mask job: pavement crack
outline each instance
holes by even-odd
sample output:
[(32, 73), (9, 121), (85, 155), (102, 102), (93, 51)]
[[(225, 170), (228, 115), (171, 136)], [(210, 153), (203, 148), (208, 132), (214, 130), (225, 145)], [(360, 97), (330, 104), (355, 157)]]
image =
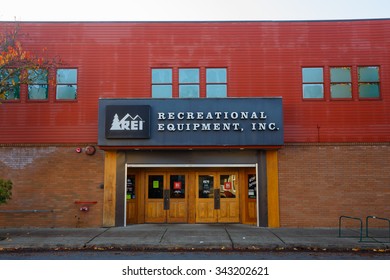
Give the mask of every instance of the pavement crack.
[(106, 229), (93, 237), (85, 243), (83, 247), (85, 247), (83, 248), (87, 247), (88, 244), (98, 237), (107, 232), (110, 228), (108, 228)]
[(164, 239), (166, 232), (167, 234), (168, 228), (169, 227), (167, 227), (161, 237), (159, 243), (162, 243), (162, 240)]
[(274, 235), (277, 239), (278, 239), (285, 245), (287, 244), (282, 240), (284, 239), (282, 239), (275, 233), (269, 229), (267, 229), (267, 231)]
[(226, 227), (224, 227), (225, 231), (226, 232), (231, 243), (232, 250), (236, 249), (235, 248), (234, 243), (230, 234)]

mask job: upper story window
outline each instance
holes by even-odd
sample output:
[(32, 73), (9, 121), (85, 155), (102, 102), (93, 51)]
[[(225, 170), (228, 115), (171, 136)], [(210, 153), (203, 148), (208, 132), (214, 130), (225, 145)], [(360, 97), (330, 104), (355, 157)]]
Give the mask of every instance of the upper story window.
[(302, 74), (303, 94), (303, 98), (308, 99), (320, 99), (324, 98), (324, 85), (323, 68), (321, 67), (311, 67), (309, 68), (302, 68)]
[(206, 96), (210, 98), (217, 97), (226, 97), (227, 95), (227, 73), (226, 68), (207, 68), (206, 71)]
[(200, 97), (199, 76), (199, 69), (197, 68), (182, 68), (184, 69), (179, 69), (179, 97), (182, 98), (196, 98)]
[(43, 69), (32, 69), (28, 70), (28, 77), (29, 81), (28, 88), (28, 99), (31, 100), (48, 100), (48, 71)]
[(331, 67), (330, 70), (330, 88), (331, 98), (352, 98), (352, 94), (351, 71), (351, 67)]
[(77, 98), (77, 69), (57, 69), (56, 80), (57, 85), (56, 86), (56, 99), (59, 100), (76, 100)]
[(379, 67), (377, 66), (367, 66), (363, 67), (358, 67), (358, 86), (359, 98), (379, 98), (380, 96), (380, 88), (379, 81), (380, 83), (379, 74)]
[(19, 74), (20, 74), (17, 70), (13, 69), (1, 69), (0, 72), (0, 81), (3, 92), (0, 92), (1, 99), (8, 100), (19, 100), (20, 98), (20, 93)]
[(204, 67), (194, 68), (175, 67), (169, 68), (151, 68), (151, 92), (152, 98), (199, 98), (203, 97), (212, 98), (222, 98), (227, 97), (228, 86), (227, 83), (227, 68), (217, 67), (212, 67), (208, 68)]
[(380, 100), (380, 66), (343, 66), (331, 67), (325, 66), (323, 67), (306, 67), (302, 68), (302, 75), (303, 97), (305, 99), (339, 100)]
[(161, 69), (152, 69), (152, 97), (155, 98), (172, 98), (172, 69), (168, 68), (162, 69), (164, 68), (159, 68)]

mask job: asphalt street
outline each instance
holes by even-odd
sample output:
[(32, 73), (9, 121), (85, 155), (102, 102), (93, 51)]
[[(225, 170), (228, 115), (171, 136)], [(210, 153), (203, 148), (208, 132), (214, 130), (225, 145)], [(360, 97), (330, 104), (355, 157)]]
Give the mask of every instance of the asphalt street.
[(346, 252), (290, 251), (248, 251), (244, 252), (240, 251), (215, 251), (211, 252), (199, 251), (181, 251), (177, 252), (155, 251), (140, 252), (140, 251), (115, 251), (110, 250), (106, 251), (96, 250), (70, 251), (59, 251), (52, 250), (48, 251), (27, 251), (0, 252), (0, 260), (390, 260), (390, 253), (378, 252)]

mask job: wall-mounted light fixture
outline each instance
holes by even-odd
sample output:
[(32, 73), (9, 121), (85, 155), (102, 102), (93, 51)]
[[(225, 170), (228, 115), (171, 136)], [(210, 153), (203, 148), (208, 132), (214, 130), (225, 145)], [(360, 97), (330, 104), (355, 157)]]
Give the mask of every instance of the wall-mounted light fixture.
[(94, 155), (96, 151), (96, 148), (94, 146), (90, 145), (85, 148), (85, 153), (88, 155)]

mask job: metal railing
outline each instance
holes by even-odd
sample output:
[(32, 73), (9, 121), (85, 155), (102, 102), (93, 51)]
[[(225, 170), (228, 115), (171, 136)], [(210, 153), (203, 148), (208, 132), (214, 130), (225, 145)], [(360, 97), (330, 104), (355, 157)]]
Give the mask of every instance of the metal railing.
[[(371, 216), (367, 216), (365, 220), (366, 224), (366, 228), (365, 229), (366, 233), (364, 237), (367, 238), (372, 239), (364, 241), (365, 242), (375, 242), (386, 243), (390, 242), (390, 219), (381, 217), (374, 216), (370, 215)], [(387, 242), (375, 240), (379, 237), (371, 236), (369, 234), (369, 221), (370, 219), (374, 219), (387, 221), (389, 224), (389, 231), (388, 235), (389, 241)], [(363, 227), (363, 222), (361, 218), (342, 215), (342, 216), (339, 217), (339, 237), (356, 237), (354, 236), (343, 236), (341, 235), (342, 225), (342, 220), (345, 219), (350, 219), (354, 220), (359, 221), (360, 225), (360, 235), (359, 242), (363, 242)]]
[(389, 224), (389, 243), (390, 241), (390, 219), (386, 218), (379, 217), (375, 216), (367, 216), (366, 219), (366, 237), (370, 237), (368, 233), (369, 229), (369, 219), (374, 219), (387, 221)]
[[(362, 242), (363, 236), (363, 223), (362, 219), (357, 217), (345, 216), (344, 215), (339, 217), (339, 237), (352, 237), (350, 236), (341, 236), (341, 229), (342, 219), (351, 219), (356, 220), (360, 222), (360, 240), (358, 241)], [(354, 235), (353, 237), (355, 237)]]

